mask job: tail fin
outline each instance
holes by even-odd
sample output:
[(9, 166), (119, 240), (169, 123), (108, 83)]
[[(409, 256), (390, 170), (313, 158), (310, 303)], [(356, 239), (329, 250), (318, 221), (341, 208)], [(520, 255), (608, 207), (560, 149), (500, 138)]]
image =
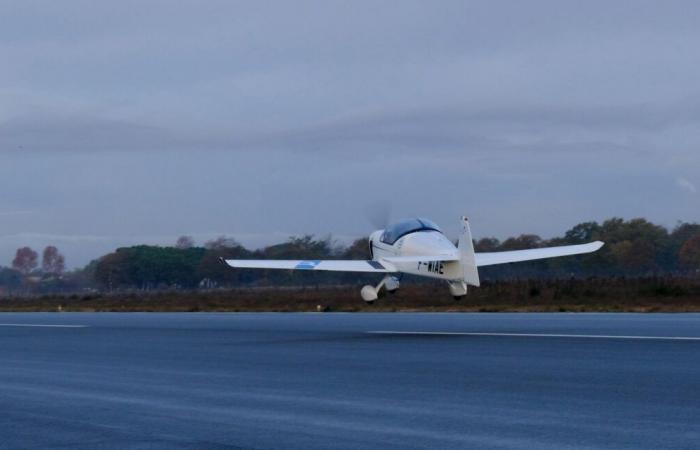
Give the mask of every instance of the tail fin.
[(459, 237), (458, 246), (463, 272), (463, 279), (467, 284), (479, 287), (480, 283), (471, 233), (468, 219), (464, 215), (461, 219), (461, 231)]

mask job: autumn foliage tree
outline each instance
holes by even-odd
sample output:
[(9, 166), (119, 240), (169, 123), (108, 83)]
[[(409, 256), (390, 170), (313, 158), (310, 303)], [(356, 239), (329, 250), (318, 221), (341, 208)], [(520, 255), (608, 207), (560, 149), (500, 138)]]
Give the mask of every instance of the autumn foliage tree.
[(682, 265), (687, 268), (696, 270), (700, 269), (700, 234), (689, 239), (684, 243), (679, 252), (679, 259)]
[(124, 287), (137, 287), (143, 289), (178, 286), (185, 287), (194, 287), (200, 279), (197, 272), (197, 268), (204, 255), (204, 248), (177, 249), (170, 247), (162, 247), (141, 245), (132, 247), (121, 248), (99, 259), (95, 268), (95, 279), (101, 285), (109, 289)]
[(15, 257), (12, 262), (12, 267), (16, 270), (25, 275), (29, 274), (33, 270), (37, 267), (38, 263), (38, 254), (33, 250), (29, 247), (24, 247), (17, 249)]
[(48, 274), (59, 275), (63, 273), (65, 269), (65, 259), (63, 255), (59, 253), (58, 249), (54, 246), (48, 246), (43, 250), (42, 261), (42, 271)]

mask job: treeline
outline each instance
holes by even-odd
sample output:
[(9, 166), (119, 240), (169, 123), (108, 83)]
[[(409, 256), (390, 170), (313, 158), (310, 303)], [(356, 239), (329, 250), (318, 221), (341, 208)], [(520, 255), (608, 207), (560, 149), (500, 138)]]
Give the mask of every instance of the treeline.
[(561, 237), (545, 240), (535, 235), (524, 234), (501, 242), (493, 238), (480, 239), (475, 244), (476, 252), (500, 251), (584, 243), (599, 240), (605, 242), (605, 246), (595, 253), (574, 257), (560, 258), (495, 267), (485, 267), (479, 272), (487, 278), (497, 279), (508, 278), (513, 279), (574, 276), (616, 276), (691, 275), (700, 270), (700, 224), (692, 223), (680, 223), (670, 231), (664, 227), (639, 218), (626, 221), (620, 218), (612, 218), (601, 223), (589, 222), (578, 224), (569, 230)]
[(312, 236), (291, 237), (287, 242), (256, 250), (249, 250), (230, 238), (222, 237), (208, 242), (202, 247), (181, 244), (192, 241), (186, 237), (181, 237), (175, 247), (148, 246), (144, 245), (118, 249), (94, 262), (85, 269), (99, 288), (110, 290), (128, 288), (148, 289), (180, 288), (184, 289), (245, 286), (323, 284), (346, 284), (362, 279), (362, 274), (330, 273), (269, 270), (235, 270), (222, 263), (222, 259), (363, 259), (369, 258), (367, 239), (359, 239), (348, 247), (336, 245), (331, 238), (316, 239)]
[[(358, 239), (349, 246), (338, 246), (330, 237), (318, 239), (312, 236), (292, 237), (287, 242), (255, 250), (247, 249), (231, 238), (221, 237), (198, 247), (192, 238), (183, 235), (173, 246), (154, 246), (144, 245), (121, 248), (92, 262), (82, 269), (64, 273), (65, 261), (55, 247), (47, 247), (43, 254), (42, 267), (38, 266), (38, 254), (27, 247), (19, 249), (12, 268), (0, 268), (0, 292), (7, 294), (30, 293), (77, 292), (88, 290), (102, 291), (180, 289), (208, 289), (220, 287), (319, 285), (349, 284), (375, 281), (376, 276), (353, 273), (335, 273), (304, 271), (234, 270), (221, 263), (221, 258), (257, 259), (369, 259), (367, 238)], [(700, 223), (679, 223), (672, 231), (643, 219), (626, 220), (613, 218), (600, 223), (587, 221), (570, 229), (563, 236), (547, 240), (533, 234), (525, 234), (502, 241), (495, 238), (482, 238), (475, 242), (476, 252), (490, 252), (584, 243), (602, 239), (606, 244), (600, 251), (588, 255), (482, 268), (480, 274), (483, 280), (564, 278), (599, 276), (624, 276), (628, 277), (672, 275), (689, 276), (700, 272)], [(407, 278), (415, 283), (422, 280)]]

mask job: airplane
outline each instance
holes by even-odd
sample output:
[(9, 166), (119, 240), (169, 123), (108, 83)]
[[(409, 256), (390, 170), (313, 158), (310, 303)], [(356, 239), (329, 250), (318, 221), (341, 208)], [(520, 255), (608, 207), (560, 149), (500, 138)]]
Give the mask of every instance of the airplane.
[(467, 285), (478, 287), (480, 283), (478, 268), (486, 266), (589, 253), (595, 252), (605, 244), (601, 240), (585, 244), (497, 252), (475, 253), (468, 218), (461, 216), (459, 240), (456, 246), (447, 238), (436, 224), (429, 220), (421, 218), (405, 219), (392, 224), (383, 229), (372, 232), (369, 238), (370, 260), (243, 260), (229, 259), (223, 260), (229, 267), (238, 268), (305, 270), (381, 273), (386, 275), (377, 286), (365, 285), (360, 293), (363, 300), (369, 304), (373, 304), (383, 286), (390, 294), (400, 288), (400, 281), (395, 274), (407, 273), (446, 281), (451, 294), (457, 301), (467, 295)]

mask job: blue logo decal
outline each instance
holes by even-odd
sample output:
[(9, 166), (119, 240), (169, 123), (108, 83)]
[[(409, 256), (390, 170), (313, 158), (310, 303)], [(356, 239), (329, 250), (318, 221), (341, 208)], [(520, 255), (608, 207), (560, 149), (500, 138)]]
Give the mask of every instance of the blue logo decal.
[(302, 261), (295, 266), (295, 269), (300, 269), (313, 270), (322, 261), (318, 260), (311, 260), (307, 261)]

